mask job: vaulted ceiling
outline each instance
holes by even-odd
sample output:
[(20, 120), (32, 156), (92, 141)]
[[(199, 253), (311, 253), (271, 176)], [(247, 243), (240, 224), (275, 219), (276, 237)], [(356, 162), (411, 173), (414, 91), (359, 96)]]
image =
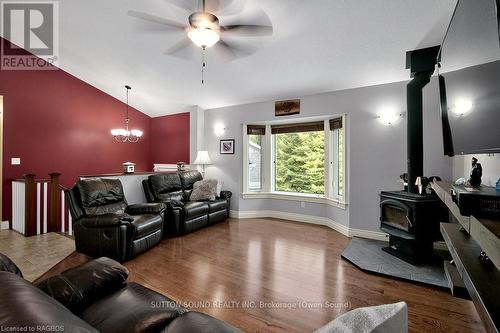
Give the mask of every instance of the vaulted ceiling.
[(457, 0), (235, 0), (243, 10), (240, 14), (219, 17), (222, 24), (231, 24), (239, 18), (248, 22), (257, 8), (264, 10), (273, 23), (274, 33), (271, 37), (238, 38), (257, 48), (257, 52), (247, 57), (232, 61), (224, 60), (210, 48), (207, 52), (207, 66), (204, 85), (201, 84), (201, 49), (192, 49), (192, 59), (164, 55), (164, 51), (184, 37), (183, 33), (169, 31), (154, 23), (145, 23), (127, 15), (127, 11), (136, 10), (175, 20), (182, 23), (186, 22), (190, 13), (174, 6), (165, 0), (60, 0), (60, 67), (65, 70), (115, 97), (123, 100), (125, 96), (124, 84), (132, 85), (131, 104), (148, 115), (155, 116), (183, 112), (195, 104), (205, 109), (272, 99), (290, 98), (310, 94), (391, 82), (409, 79), (409, 74), (405, 67), (405, 51), (439, 44), (444, 35)]

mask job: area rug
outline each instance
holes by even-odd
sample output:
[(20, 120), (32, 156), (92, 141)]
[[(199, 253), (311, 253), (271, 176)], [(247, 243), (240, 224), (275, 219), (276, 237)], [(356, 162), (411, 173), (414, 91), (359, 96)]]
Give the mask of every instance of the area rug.
[(49, 233), (30, 237), (26, 237), (16, 232), (8, 230), (2, 230), (0, 233), (0, 252), (9, 257), (20, 269), (23, 274), (25, 279), (32, 282), (45, 273), (58, 263), (75, 251), (75, 244), (73, 239), (57, 233)]
[(344, 250), (341, 257), (350, 262), (360, 269), (367, 272), (374, 273), (391, 277), (430, 285), (444, 288), (448, 288), (448, 284), (444, 270), (443, 261), (438, 260), (434, 263), (416, 266), (408, 263), (386, 252), (382, 251), (382, 248), (388, 246), (388, 242), (353, 237), (349, 244)]

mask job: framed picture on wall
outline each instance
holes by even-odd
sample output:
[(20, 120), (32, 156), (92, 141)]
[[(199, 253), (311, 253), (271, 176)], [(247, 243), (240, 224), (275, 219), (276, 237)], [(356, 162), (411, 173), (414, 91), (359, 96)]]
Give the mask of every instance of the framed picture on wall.
[(234, 154), (234, 150), (235, 140), (233, 139), (222, 139), (224, 140), (220, 140), (220, 154)]
[(295, 100), (291, 100), (277, 101), (275, 103), (275, 116), (286, 116), (291, 115), (300, 114), (300, 99), (293, 99)]

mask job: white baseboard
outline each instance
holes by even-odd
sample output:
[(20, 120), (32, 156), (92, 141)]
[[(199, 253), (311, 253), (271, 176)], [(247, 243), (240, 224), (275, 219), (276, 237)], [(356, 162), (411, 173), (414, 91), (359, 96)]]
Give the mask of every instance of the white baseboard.
[(371, 239), (383, 241), (388, 241), (388, 239), (389, 235), (385, 233), (382, 232), (365, 230), (361, 229), (349, 228), (349, 237), (357, 237)]
[(0, 230), (5, 230), (9, 229), (9, 221), (4, 221), (0, 222)]
[(292, 221), (326, 226), (348, 237), (358, 237), (379, 240), (387, 240), (387, 234), (379, 232), (357, 229), (350, 228), (331, 219), (327, 218), (308, 215), (284, 212), (267, 210), (257, 211), (238, 211), (230, 210), (230, 217), (238, 219), (259, 218), (274, 218)]

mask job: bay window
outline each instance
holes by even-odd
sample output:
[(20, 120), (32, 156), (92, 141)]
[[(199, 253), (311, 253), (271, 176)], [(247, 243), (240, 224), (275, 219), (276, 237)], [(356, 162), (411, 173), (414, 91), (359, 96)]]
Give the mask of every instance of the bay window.
[(339, 117), (332, 119), (326, 119), (300, 123), (244, 125), (244, 148), (243, 197), (280, 198), (285, 199), (316, 202), (331, 201), (345, 205), (345, 164), (346, 160), (345, 139), (345, 117)]

